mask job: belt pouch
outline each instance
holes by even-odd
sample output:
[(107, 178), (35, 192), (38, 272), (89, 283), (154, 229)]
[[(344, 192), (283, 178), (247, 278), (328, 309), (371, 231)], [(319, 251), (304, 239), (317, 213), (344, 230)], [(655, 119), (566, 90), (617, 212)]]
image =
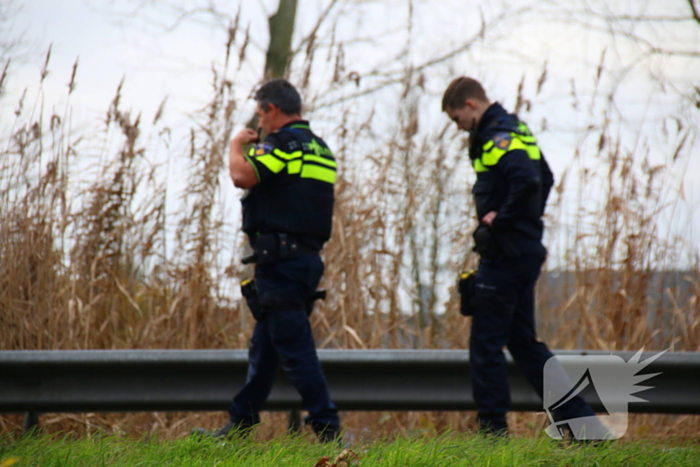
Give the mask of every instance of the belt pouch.
[(469, 271), (471, 272), (461, 273), (458, 285), (458, 290), (461, 296), (460, 305), (460, 313), (464, 316), (473, 316), (475, 305), (474, 307), (475, 289), (475, 271)]
[(265, 234), (256, 238), (254, 248), (258, 265), (272, 264), (278, 260), (278, 253), (277, 234)]

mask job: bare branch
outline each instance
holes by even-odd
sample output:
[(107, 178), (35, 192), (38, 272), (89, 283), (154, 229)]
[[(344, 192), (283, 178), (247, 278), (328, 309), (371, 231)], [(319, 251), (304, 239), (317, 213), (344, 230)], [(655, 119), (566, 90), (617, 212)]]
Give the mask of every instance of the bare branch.
[[(554, 16), (565, 14), (567, 18), (558, 20), (565, 22), (572, 21), (591, 31), (596, 31), (608, 34), (613, 38), (624, 37), (633, 43), (646, 49), (644, 56), (659, 55), (695, 58), (700, 56), (700, 50), (685, 49), (671, 49), (660, 46), (643, 35), (632, 31), (626, 27), (629, 21), (632, 25), (661, 23), (666, 22), (687, 22), (696, 20), (690, 16), (620, 15), (614, 15), (596, 11), (590, 7), (579, 9), (567, 9), (555, 2), (551, 2), (555, 7)], [(689, 0), (692, 5), (693, 0)], [(599, 22), (604, 22), (604, 26)]]
[(700, 24), (700, 14), (698, 8), (695, 4), (695, 0), (688, 0), (691, 9), (693, 14), (693, 18)]
[(292, 50), (291, 55), (294, 56), (298, 54), (314, 37), (316, 37), (320, 28), (330, 15), (330, 14), (333, 9), (339, 2), (338, 0), (332, 0), (326, 8), (320, 15), (311, 31), (307, 36), (302, 39), (296, 49)]
[(212, 18), (216, 19), (218, 24), (223, 27), (223, 18), (228, 16), (216, 10), (213, 6), (210, 6), (205, 8), (194, 8), (190, 10), (185, 11), (181, 11), (180, 15), (176, 19), (174, 23), (166, 29), (166, 32), (171, 32), (178, 28), (182, 23), (194, 17), (199, 14), (209, 14)]
[[(503, 13), (495, 18), (487, 25), (486, 22), (482, 22), (480, 29), (473, 34), (470, 39), (459, 46), (445, 53), (423, 63), (412, 67), (412, 72), (417, 73), (424, 71), (437, 65), (445, 62), (467, 51), (476, 43), (484, 38), (488, 29), (492, 29), (505, 20), (511, 17), (519, 15), (530, 9), (528, 8), (522, 8)], [(310, 106), (310, 109), (317, 110), (328, 107), (363, 96), (369, 95), (387, 87), (405, 81), (405, 68), (383, 71), (376, 69), (364, 74), (364, 77), (382, 77), (386, 79), (377, 83), (373, 86), (369, 88), (345, 95), (337, 99), (316, 105)], [(382, 62), (385, 63), (395, 63), (399, 57), (394, 57), (394, 59)]]

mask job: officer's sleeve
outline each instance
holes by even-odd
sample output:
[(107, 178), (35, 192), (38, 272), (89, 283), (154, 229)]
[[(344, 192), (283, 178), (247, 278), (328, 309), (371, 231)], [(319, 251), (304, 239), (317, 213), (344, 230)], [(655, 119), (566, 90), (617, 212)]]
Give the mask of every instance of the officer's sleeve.
[(504, 176), (508, 182), (509, 188), (507, 200), (499, 210), (493, 223), (494, 227), (506, 229), (511, 227), (516, 218), (526, 211), (532, 197), (537, 195), (540, 185), (540, 175), (536, 169), (536, 165), (532, 163), (526, 151), (522, 149), (515, 149), (504, 154), (497, 163), (496, 167)]
[(279, 174), (286, 168), (287, 164), (291, 156), (280, 149), (281, 143), (277, 134), (270, 134), (264, 140), (253, 147), (245, 157), (255, 170), (257, 178), (260, 183), (270, 179)]
[(544, 215), (547, 200), (551, 190), (554, 184), (554, 179), (553, 174), (545, 158), (543, 153), (540, 151), (541, 156), (540, 163), (541, 172), (540, 177), (542, 189), (541, 198), (542, 204), (541, 211), (541, 215)]

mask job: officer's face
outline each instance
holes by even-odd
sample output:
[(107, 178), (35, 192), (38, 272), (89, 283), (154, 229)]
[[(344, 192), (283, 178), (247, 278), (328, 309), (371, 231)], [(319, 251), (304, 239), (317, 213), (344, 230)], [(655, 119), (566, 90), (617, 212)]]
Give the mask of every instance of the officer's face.
[(258, 104), (256, 109), (256, 113), (258, 117), (258, 126), (262, 129), (265, 134), (269, 134), (275, 131), (278, 128), (275, 128), (275, 108), (272, 104), (268, 104), (267, 108), (263, 108)]
[(454, 121), (459, 129), (465, 131), (472, 131), (476, 129), (478, 122), (477, 106), (473, 104), (471, 100), (467, 100), (462, 108), (456, 109), (449, 107), (447, 111), (448, 116)]

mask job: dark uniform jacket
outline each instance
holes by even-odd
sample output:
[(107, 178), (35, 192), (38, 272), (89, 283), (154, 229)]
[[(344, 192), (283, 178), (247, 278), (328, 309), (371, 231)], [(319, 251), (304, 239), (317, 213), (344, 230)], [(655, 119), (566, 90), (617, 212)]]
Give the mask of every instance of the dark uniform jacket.
[(251, 188), (243, 199), (243, 229), (254, 245), (257, 234), (282, 233), (294, 235), (306, 246), (319, 251), (326, 240), (330, 239), (337, 165), (332, 153), (324, 141), (312, 132), (307, 121), (301, 120), (289, 123), (276, 132), (266, 136), (264, 140), (255, 146), (246, 157), (255, 170), (259, 183)]
[(518, 254), (531, 253), (542, 251), (541, 241), (543, 232), (543, 223), (541, 218), (544, 213), (546, 201), (553, 183), (553, 175), (529, 128), (514, 114), (508, 114), (500, 104), (494, 103), (485, 112), (476, 131), (471, 136), (470, 157), (478, 178), (472, 189), (479, 220), (490, 211), (498, 212), (490, 231), (496, 238), (501, 248)]

